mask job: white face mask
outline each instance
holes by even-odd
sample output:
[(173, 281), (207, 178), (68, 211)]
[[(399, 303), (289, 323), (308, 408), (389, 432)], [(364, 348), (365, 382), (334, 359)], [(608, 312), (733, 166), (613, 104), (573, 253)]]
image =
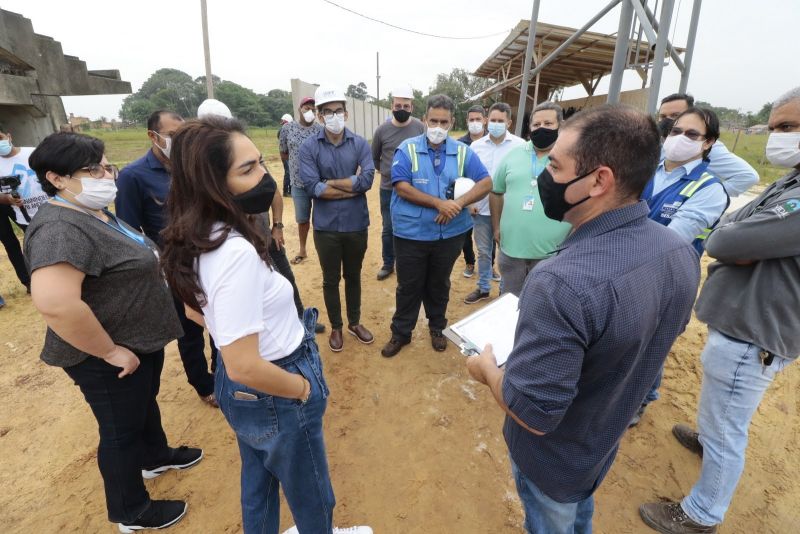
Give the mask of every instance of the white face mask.
[(683, 135), (668, 136), (664, 143), (663, 147), (666, 158), (673, 162), (681, 162), (690, 160), (701, 154), (703, 150), (703, 140), (698, 140), (694, 141)]
[(770, 134), (766, 146), (766, 157), (773, 165), (792, 168), (800, 165), (800, 132), (775, 132)]
[(68, 189), (75, 197), (75, 201), (88, 209), (97, 210), (102, 209), (114, 202), (117, 192), (117, 187), (114, 179), (97, 179), (89, 177), (80, 178), (82, 187), (82, 191), (76, 195)]
[(440, 127), (436, 127), (432, 128), (427, 126), (426, 134), (428, 139), (431, 144), (439, 144), (446, 140), (448, 130)]
[(312, 110), (306, 110), (302, 115), (305, 122), (311, 124), (309, 123), (313, 123), (315, 116), (314, 111)]
[(162, 135), (156, 132), (153, 132), (165, 142), (165, 147), (161, 148), (163, 147), (157, 145), (167, 159), (169, 159), (170, 155), (171, 147), (171, 137)]
[(344, 115), (333, 114), (330, 118), (324, 116), (325, 126), (326, 130), (335, 135), (340, 134), (343, 130), (345, 126), (345, 120)]
[(474, 135), (483, 134), (484, 128), (482, 122), (478, 121), (473, 121), (468, 123), (468, 129), (470, 134)]

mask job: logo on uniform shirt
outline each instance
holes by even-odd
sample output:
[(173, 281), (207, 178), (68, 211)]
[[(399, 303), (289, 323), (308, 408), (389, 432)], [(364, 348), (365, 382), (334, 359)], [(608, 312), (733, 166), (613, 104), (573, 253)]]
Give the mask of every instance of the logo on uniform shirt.
[(772, 209), (781, 219), (792, 213), (796, 211), (800, 210), (800, 199), (790, 199)]
[(666, 204), (662, 206), (661, 211), (661, 217), (668, 219), (671, 219), (672, 217), (681, 206), (684, 203), (681, 201), (676, 201), (671, 204)]

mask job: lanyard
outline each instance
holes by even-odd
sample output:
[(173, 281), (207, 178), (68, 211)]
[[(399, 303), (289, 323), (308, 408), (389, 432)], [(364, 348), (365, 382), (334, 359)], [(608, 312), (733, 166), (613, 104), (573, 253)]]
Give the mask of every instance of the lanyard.
[(116, 224), (111, 224), (110, 222), (104, 221), (92, 213), (58, 195), (54, 195), (56, 200), (73, 205), (85, 213), (93, 217), (123, 235), (143, 246), (147, 247), (144, 237), (138, 233), (130, 230), (123, 226), (113, 214), (106, 210), (102, 211)]
[(538, 177), (544, 169), (544, 166), (539, 170), (539, 160), (534, 149), (531, 154), (532, 167), (533, 173), (531, 181), (531, 188), (532, 192), (536, 188)]

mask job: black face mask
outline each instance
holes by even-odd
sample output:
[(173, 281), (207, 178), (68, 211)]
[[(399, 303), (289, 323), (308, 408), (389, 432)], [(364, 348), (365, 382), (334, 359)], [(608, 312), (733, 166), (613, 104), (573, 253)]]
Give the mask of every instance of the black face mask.
[(568, 182), (564, 183), (555, 182), (552, 176), (546, 167), (538, 177), (537, 182), (538, 189), (545, 214), (548, 218), (558, 221), (563, 221), (564, 216), (569, 210), (591, 198), (591, 195), (573, 204), (568, 203), (564, 197), (567, 188), (572, 184), (585, 178), (597, 170), (597, 168)]
[(535, 148), (543, 150), (552, 146), (558, 138), (558, 129), (552, 129), (541, 127), (532, 131), (530, 138)]
[(674, 125), (676, 119), (670, 119), (672, 118), (665, 117), (658, 122), (658, 128), (660, 132), (662, 139), (664, 139), (668, 136)]
[(277, 187), (276, 182), (268, 172), (266, 172), (258, 184), (249, 190), (233, 197), (234, 202), (247, 214), (259, 214), (268, 211), (273, 200)]
[(403, 109), (398, 110), (393, 110), (393, 115), (396, 120), (401, 123), (405, 123), (411, 116), (411, 112)]

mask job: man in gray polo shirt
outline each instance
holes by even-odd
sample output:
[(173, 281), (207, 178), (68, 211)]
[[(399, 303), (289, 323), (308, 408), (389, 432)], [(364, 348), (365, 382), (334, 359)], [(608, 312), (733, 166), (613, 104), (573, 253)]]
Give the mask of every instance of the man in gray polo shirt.
[(382, 267), (377, 275), (377, 280), (383, 280), (389, 277), (394, 271), (394, 261), (393, 232), (391, 219), (390, 206), (392, 191), (391, 169), (395, 150), (403, 140), (423, 134), (425, 129), (421, 121), (411, 116), (413, 109), (413, 89), (407, 85), (396, 88), (392, 91), (392, 120), (383, 123), (375, 130), (371, 146), (375, 168), (379, 169), (381, 177), (380, 186), (380, 205), (382, 220)]
[(706, 241), (706, 253), (717, 261), (709, 266), (707, 279), (695, 306), (696, 316), (709, 326), (708, 340), (701, 356), (703, 379), (697, 419), (698, 432), (685, 425), (676, 425), (671, 431), (682, 445), (703, 458), (700, 478), (680, 503), (659, 502), (641, 505), (640, 514), (645, 523), (661, 533), (715, 533), (727, 510), (743, 470), (750, 422), (765, 392), (777, 374), (800, 355), (800, 316), (796, 310), (800, 301), (800, 138), (800, 86), (783, 95), (774, 102), (768, 123), (771, 133), (766, 146), (766, 156), (773, 165), (786, 167), (791, 170), (743, 208), (724, 216)]

